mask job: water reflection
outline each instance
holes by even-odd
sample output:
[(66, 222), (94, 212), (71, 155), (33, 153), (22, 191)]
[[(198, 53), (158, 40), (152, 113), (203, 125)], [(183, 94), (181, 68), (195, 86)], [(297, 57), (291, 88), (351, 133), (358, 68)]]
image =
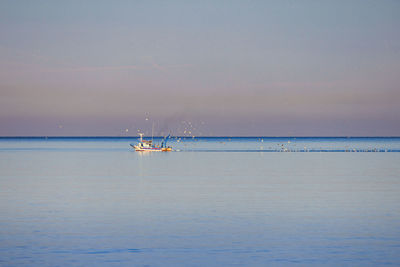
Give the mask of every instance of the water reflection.
[[(300, 153), (194, 152), (138, 153), (129, 149), (129, 142), (96, 141), (95, 145), (89, 141), (44, 143), (48, 150), (24, 150), (24, 142), (16, 144), (1, 141), (1, 147), (23, 148), (19, 151), (3, 150), (0, 154), (0, 258), (3, 265), (43, 266), (66, 265), (132, 265), (215, 266), (240, 264), (250, 266), (281, 265), (307, 265), (322, 266), (400, 264), (398, 256), (400, 252), (400, 175), (400, 153)], [(234, 140), (232, 147), (241, 148), (259, 144), (260, 140), (240, 141)], [(197, 148), (217, 147), (219, 143), (208, 140), (204, 144), (196, 140)], [(327, 147), (326, 143), (313, 140), (307, 143), (306, 147)], [(29, 142), (28, 148), (40, 148), (43, 142)], [(265, 138), (262, 146), (273, 146)], [(227, 140), (223, 146), (232, 146)], [(359, 144), (348, 143), (351, 148)], [(397, 147), (397, 141), (389, 147)]]

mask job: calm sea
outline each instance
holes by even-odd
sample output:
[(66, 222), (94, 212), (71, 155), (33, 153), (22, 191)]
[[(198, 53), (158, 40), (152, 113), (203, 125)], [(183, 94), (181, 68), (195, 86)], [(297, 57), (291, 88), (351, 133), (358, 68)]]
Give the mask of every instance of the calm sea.
[(221, 138), (174, 138), (168, 143), (177, 151), (169, 152), (140, 153), (132, 150), (128, 144), (136, 142), (138, 138), (0, 138), (0, 266), (288, 266), (400, 266), (400, 138), (265, 138)]

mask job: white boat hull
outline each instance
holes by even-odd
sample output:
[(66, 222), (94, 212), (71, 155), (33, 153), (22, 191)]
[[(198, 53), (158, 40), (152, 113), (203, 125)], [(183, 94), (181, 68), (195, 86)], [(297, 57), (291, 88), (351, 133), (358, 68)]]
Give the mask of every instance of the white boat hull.
[(169, 147), (167, 148), (151, 147), (144, 147), (136, 145), (130, 145), (136, 150), (134, 151), (145, 152), (168, 152), (173, 150)]

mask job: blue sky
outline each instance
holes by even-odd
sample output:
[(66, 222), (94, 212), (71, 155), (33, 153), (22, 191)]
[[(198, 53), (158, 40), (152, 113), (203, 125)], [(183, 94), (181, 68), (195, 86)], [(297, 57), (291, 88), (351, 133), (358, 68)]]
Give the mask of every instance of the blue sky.
[(0, 1), (0, 136), (27, 135), (136, 135), (138, 130), (149, 133), (153, 121), (158, 134), (182, 134), (186, 129), (196, 135), (263, 135), (268, 136), (313, 135), (343, 136), (347, 135), (372, 136), (381, 135), (398, 136), (400, 132), (400, 2), (396, 1), (61, 1)]

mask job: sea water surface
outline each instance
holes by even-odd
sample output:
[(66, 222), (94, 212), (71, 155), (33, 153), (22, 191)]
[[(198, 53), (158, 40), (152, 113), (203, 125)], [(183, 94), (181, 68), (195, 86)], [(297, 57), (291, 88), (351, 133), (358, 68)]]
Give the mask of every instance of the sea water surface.
[(0, 138), (0, 266), (367, 266), (400, 265), (400, 138), (294, 138), (269, 138), (265, 137), (245, 138), (220, 137), (216, 138), (172, 138), (169, 143), (176, 151), (146, 153), (133, 151), (129, 144), (137, 142), (137, 138)]

